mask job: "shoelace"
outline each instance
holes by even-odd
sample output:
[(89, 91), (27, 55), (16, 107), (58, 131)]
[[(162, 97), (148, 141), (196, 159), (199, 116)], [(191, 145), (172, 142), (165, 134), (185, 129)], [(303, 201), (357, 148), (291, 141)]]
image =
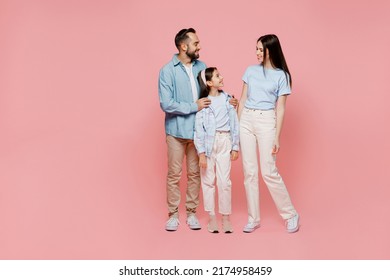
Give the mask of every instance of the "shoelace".
[(198, 224), (198, 222), (195, 216), (191, 215), (190, 217), (189, 215), (187, 222), (189, 223), (187, 224), (196, 225)]
[(296, 221), (296, 216), (293, 217), (287, 220), (287, 226), (289, 227), (293, 227), (295, 225)]
[(169, 225), (171, 225), (180, 224), (179, 220), (176, 218), (173, 217), (169, 219), (167, 223)]
[(247, 227), (252, 228), (253, 228), (258, 225), (255, 223), (249, 223), (247, 226)]

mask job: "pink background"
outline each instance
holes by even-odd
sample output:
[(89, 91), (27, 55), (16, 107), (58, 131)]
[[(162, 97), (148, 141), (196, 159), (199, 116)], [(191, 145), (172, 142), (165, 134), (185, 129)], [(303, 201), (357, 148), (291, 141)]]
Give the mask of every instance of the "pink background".
[[(101, 1), (0, 0), (0, 259), (390, 259), (390, 226), (389, 139), (390, 100), (389, 63), (389, 1), (265, 1), (253, 0), (232, 4), (225, 1)], [(202, 231), (190, 231), (186, 225), (183, 207), (179, 231), (171, 234), (163, 229), (167, 215), (165, 200), (166, 147), (163, 123), (164, 115), (159, 106), (157, 89), (158, 71), (176, 52), (173, 41), (178, 30), (194, 26), (202, 43), (201, 59), (211, 66), (217, 66), (225, 78), (225, 90), (240, 97), (242, 84), (241, 77), (247, 66), (256, 63), (255, 44), (260, 35), (273, 32), (279, 36), (293, 77), (293, 94), (289, 98), (278, 164), (294, 203), (301, 215), (301, 231), (292, 235), (287, 233), (267, 190), (261, 185), (262, 228), (251, 235), (241, 231), (247, 219), (241, 160), (232, 164), (234, 234), (209, 234), (205, 229), (207, 219), (203, 207), (199, 207), (199, 217), (204, 227)]]

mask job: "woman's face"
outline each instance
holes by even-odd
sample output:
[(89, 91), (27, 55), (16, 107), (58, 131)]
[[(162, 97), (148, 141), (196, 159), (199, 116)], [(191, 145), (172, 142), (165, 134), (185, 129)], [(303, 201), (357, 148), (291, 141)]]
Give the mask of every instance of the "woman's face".
[(256, 46), (256, 52), (257, 58), (260, 64), (261, 63), (262, 63), (264, 59), (264, 52), (263, 45), (261, 41), (259, 41)]

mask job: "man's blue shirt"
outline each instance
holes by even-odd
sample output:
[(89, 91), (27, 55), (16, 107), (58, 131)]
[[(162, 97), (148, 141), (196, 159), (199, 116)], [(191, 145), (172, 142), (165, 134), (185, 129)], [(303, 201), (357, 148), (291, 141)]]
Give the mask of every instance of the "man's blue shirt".
[[(194, 135), (195, 114), (198, 110), (198, 107), (193, 97), (190, 79), (182, 63), (178, 58), (176, 54), (160, 71), (158, 89), (159, 92), (160, 106), (166, 114), (165, 119), (165, 133), (175, 137), (186, 139), (193, 139)], [(206, 68), (206, 64), (196, 59), (193, 63), (193, 73), (195, 81), (197, 81), (197, 77), (199, 72)], [(199, 94), (199, 85), (197, 82), (198, 96)]]

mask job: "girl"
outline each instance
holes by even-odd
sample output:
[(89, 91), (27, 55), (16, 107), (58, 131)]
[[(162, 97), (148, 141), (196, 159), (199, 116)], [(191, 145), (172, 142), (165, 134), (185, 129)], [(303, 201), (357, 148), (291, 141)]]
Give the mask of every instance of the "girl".
[(243, 89), (241, 98), (239, 103), (238, 114), (240, 121), (240, 137), (244, 174), (244, 180), (249, 214), (248, 223), (242, 231), (250, 233), (260, 226), (259, 192), (258, 179), (258, 165), (256, 151), (258, 147), (260, 156), (260, 166), (262, 177), (268, 188), (282, 218), (286, 220), (286, 228), (289, 233), (296, 232), (299, 228), (299, 216), (291, 202), (289, 194), (276, 166), (276, 156), (280, 148), (280, 139), (287, 97), (291, 92), (291, 76), (286, 63), (279, 40), (276, 35), (264, 35), (257, 40), (256, 53), (260, 64), (248, 67), (243, 77)]
[(204, 108), (196, 114), (194, 142), (199, 156), (199, 165), (201, 168), (201, 182), (203, 193), (205, 210), (209, 213), (208, 231), (214, 233), (218, 233), (218, 226), (215, 211), (215, 178), (218, 188), (218, 193), (219, 211), (222, 215), (222, 220), (223, 232), (228, 233), (233, 232), (232, 226), (229, 217), (231, 213), (231, 182), (230, 178), (231, 160), (235, 160), (238, 158), (239, 144), (239, 127), (237, 115), (235, 109), (229, 102), (230, 96), (220, 89), (223, 85), (223, 78), (215, 67), (209, 67), (199, 73), (198, 79), (201, 89), (200, 98), (207, 97), (211, 100), (211, 104), (208, 108)]

